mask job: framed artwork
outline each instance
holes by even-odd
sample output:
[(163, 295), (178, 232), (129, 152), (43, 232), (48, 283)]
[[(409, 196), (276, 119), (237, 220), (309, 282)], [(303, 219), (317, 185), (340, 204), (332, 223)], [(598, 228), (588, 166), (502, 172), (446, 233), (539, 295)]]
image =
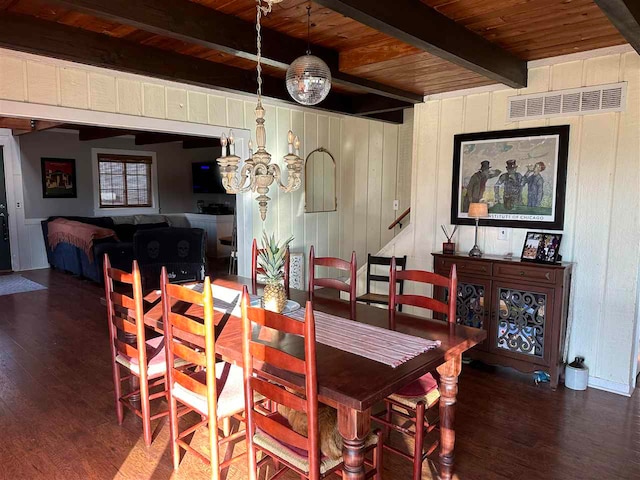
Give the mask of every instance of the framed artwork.
[(76, 172), (75, 163), (75, 159), (50, 158), (42, 157), (41, 162), (42, 186), (43, 198), (77, 198)]
[(522, 129), (455, 135), (454, 140), (451, 224), (474, 224), (474, 219), (468, 218), (467, 214), (470, 203), (484, 202), (488, 204), (489, 217), (480, 221), (480, 225), (491, 226), (563, 230), (569, 135), (569, 125)]
[(527, 232), (521, 257), (521, 261), (540, 263), (557, 263), (562, 235), (558, 234), (536, 232)]

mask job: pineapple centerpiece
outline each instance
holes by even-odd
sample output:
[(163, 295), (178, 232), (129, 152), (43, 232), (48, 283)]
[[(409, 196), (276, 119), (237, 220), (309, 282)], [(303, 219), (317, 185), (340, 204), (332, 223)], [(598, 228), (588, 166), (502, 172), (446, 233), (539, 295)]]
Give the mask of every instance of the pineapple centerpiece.
[(266, 281), (262, 301), (264, 309), (280, 313), (284, 310), (287, 300), (285, 287), (283, 282), (284, 278), (284, 269), (286, 258), (287, 249), (293, 237), (281, 243), (277, 243), (273, 234), (270, 239), (266, 233), (263, 233), (262, 248), (258, 254), (258, 264), (264, 271), (264, 276)]

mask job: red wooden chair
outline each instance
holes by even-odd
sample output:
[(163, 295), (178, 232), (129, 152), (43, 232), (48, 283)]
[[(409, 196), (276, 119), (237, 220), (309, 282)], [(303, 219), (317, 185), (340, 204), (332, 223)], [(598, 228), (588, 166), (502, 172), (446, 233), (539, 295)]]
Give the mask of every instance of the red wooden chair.
[[(271, 458), (277, 469), (272, 478), (277, 478), (289, 469), (310, 480), (318, 480), (334, 472), (341, 473), (342, 458), (334, 459), (322, 455), (320, 449), (320, 438), (318, 414), (318, 392), (316, 362), (315, 324), (311, 302), (307, 301), (304, 322), (258, 308), (251, 307), (248, 292), (245, 286), (243, 293), (242, 306), (243, 333), (242, 337), (245, 392), (247, 419), (247, 440), (249, 459), (249, 479), (256, 480), (258, 469)], [(254, 404), (254, 395), (261, 395), (266, 399), (288, 409), (307, 414), (308, 435), (304, 436), (294, 431), (285, 417), (278, 413), (268, 411)], [(367, 441), (367, 451), (373, 451), (373, 461), (365, 460), (369, 470), (367, 477), (381, 480), (382, 468), (382, 436), (375, 431)], [(290, 340), (292, 336), (304, 337), (304, 359), (280, 349), (279, 339), (286, 335)], [(258, 335), (253, 334), (253, 322), (262, 330)], [(301, 380), (295, 384), (290, 381), (292, 374)], [(259, 450), (264, 454), (259, 463), (256, 457)]]
[[(315, 287), (331, 288), (343, 292), (347, 292), (351, 303), (355, 305), (356, 297), (356, 278), (357, 264), (355, 250), (352, 254), (350, 262), (334, 257), (315, 257), (314, 247), (311, 245), (309, 264), (309, 295), (312, 300)], [(349, 272), (349, 283), (335, 278), (316, 278), (314, 268), (318, 266), (329, 267)]]
[[(107, 309), (117, 418), (119, 425), (123, 422), (125, 405), (142, 419), (144, 441), (148, 447), (152, 440), (151, 421), (168, 414), (167, 409), (151, 415), (151, 401), (167, 397), (164, 386), (166, 369), (164, 341), (162, 336), (147, 340), (145, 334), (142, 287), (140, 270), (137, 261), (133, 261), (132, 274), (111, 267), (109, 256), (105, 254), (103, 264), (104, 281)], [(124, 394), (122, 384), (128, 380), (129, 385), (128, 392)], [(162, 386), (160, 390), (153, 393), (150, 391)], [(137, 399), (139, 396), (139, 408)]]
[[(417, 380), (385, 399), (386, 410), (383, 414), (374, 416), (375, 420), (385, 426), (385, 436), (387, 436), (390, 428), (414, 438), (415, 443), (413, 454), (409, 454), (385, 443), (384, 448), (413, 462), (413, 480), (420, 480), (423, 461), (438, 447), (438, 438), (425, 448), (425, 437), (438, 427), (438, 418), (436, 406), (440, 396), (437, 382), (431, 373), (427, 373)], [(396, 306), (407, 305), (427, 309), (447, 316), (447, 322), (456, 323), (457, 276), (455, 263), (452, 267), (450, 276), (446, 277), (427, 271), (412, 270), (396, 271), (396, 257), (392, 257), (390, 270), (389, 311), (391, 328), (395, 329)], [(399, 280), (419, 282), (449, 289), (448, 303), (442, 302), (433, 298), (420, 295), (397, 294), (396, 289), (391, 287)], [(413, 430), (404, 426), (408, 420), (415, 425)], [(392, 421), (394, 414), (400, 420), (398, 424)]]
[[(167, 387), (169, 398), (171, 447), (174, 469), (178, 469), (180, 460), (180, 448), (193, 453), (204, 462), (211, 465), (211, 478), (218, 480), (221, 471), (227, 468), (230, 464), (243, 458), (244, 454), (232, 457), (234, 443), (245, 437), (245, 431), (230, 433), (228, 427), (231, 417), (243, 422), (242, 414), (244, 405), (242, 368), (223, 362), (216, 363), (215, 350), (215, 326), (212, 291), (209, 277), (205, 277), (203, 294), (186, 287), (169, 283), (167, 271), (163, 266), (161, 280), (164, 330), (167, 343)], [(185, 439), (201, 426), (208, 424), (209, 456), (197, 451)], [(202, 420), (196, 424), (179, 432), (179, 417), (191, 411), (197, 412)], [(194, 371), (182, 370), (172, 366), (182, 360), (196, 366)], [(224, 460), (220, 461), (220, 450), (226, 444), (227, 448)], [(190, 312), (203, 309), (203, 315), (192, 316)], [(219, 431), (219, 424), (226, 430), (222, 436)], [(178, 410), (178, 403), (185, 407)], [(205, 318), (203, 323), (196, 318)]]
[[(256, 239), (254, 237), (252, 245), (252, 271), (251, 275), (252, 281), (252, 294), (257, 295), (258, 280), (257, 279), (258, 274), (265, 274), (264, 269), (258, 266), (258, 256), (264, 250), (258, 248)], [(290, 254), (289, 247), (287, 247), (284, 270), (284, 284), (287, 297), (289, 296), (290, 292), (289, 288), (290, 274)]]

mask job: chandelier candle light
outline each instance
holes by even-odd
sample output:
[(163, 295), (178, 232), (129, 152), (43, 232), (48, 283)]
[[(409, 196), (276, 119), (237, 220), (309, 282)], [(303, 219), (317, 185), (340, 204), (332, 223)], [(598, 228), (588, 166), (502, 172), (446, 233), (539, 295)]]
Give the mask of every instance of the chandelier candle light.
[(235, 138), (231, 130), (228, 137), (223, 134), (221, 138), (222, 154), (217, 160), (220, 168), (222, 183), (227, 193), (234, 194), (250, 192), (258, 192), (257, 198), (261, 219), (266, 220), (268, 202), (272, 199), (268, 196), (270, 186), (276, 181), (281, 190), (288, 193), (299, 189), (301, 185), (301, 175), (304, 162), (300, 155), (300, 139), (289, 130), (287, 138), (288, 154), (283, 157), (287, 165), (288, 176), (286, 184), (281, 182), (281, 170), (279, 166), (271, 163), (271, 155), (266, 149), (265, 111), (261, 101), (262, 88), (261, 65), (261, 17), (268, 14), (271, 10), (274, 3), (279, 3), (283, 0), (264, 0), (265, 6), (262, 0), (257, 0), (257, 19), (256, 23), (257, 41), (257, 95), (258, 99), (255, 111), (256, 117), (256, 136), (257, 150), (253, 153), (253, 143), (249, 141), (249, 157), (244, 161), (239, 178), (237, 174), (241, 158), (235, 154)]

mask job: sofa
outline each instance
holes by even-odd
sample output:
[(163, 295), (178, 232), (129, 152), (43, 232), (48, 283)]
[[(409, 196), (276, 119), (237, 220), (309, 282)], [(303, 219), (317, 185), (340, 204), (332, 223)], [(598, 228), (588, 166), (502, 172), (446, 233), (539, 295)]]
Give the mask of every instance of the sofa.
[[(137, 215), (124, 217), (92, 217), (58, 216), (50, 217), (42, 222), (42, 228), (48, 262), (52, 268), (70, 273), (103, 284), (103, 263), (104, 253), (108, 254), (113, 267), (129, 272), (134, 258), (134, 238), (138, 232), (147, 231), (155, 231), (158, 236), (166, 235), (167, 230), (173, 230), (169, 217), (158, 215)], [(113, 230), (116, 236), (94, 240), (91, 252), (91, 258), (81, 249), (69, 243), (62, 242), (52, 248), (49, 242), (49, 223), (58, 218), (62, 218)], [(194, 236), (185, 230), (196, 230), (195, 237), (201, 236), (204, 240), (204, 231), (197, 229), (187, 229), (177, 228), (191, 240)], [(194, 251), (204, 250), (207, 241), (203, 240), (201, 249), (193, 247)], [(205, 256), (203, 252), (201, 263), (205, 264)]]

